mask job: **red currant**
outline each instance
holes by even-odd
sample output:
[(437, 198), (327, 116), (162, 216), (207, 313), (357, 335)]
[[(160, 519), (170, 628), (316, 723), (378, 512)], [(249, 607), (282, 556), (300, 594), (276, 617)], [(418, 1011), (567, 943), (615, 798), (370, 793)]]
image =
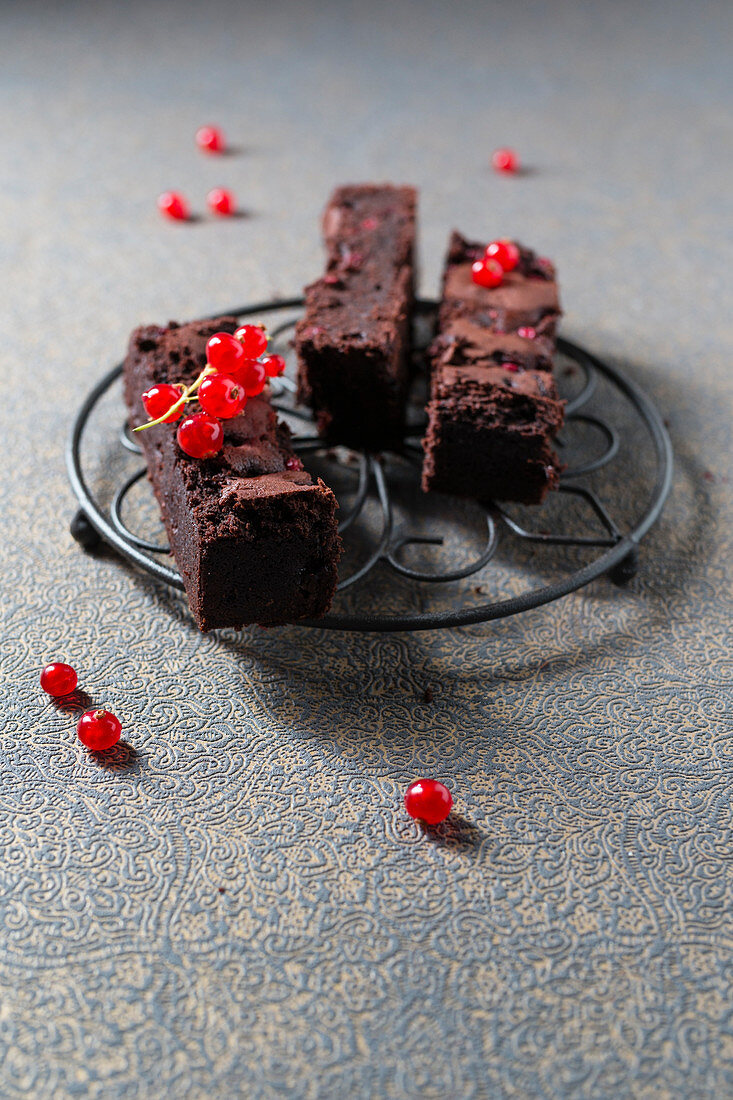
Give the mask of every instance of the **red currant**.
[(282, 356), (275, 354), (262, 357), (261, 362), (264, 367), (268, 377), (276, 377), (283, 374), (286, 366), (285, 360)]
[(108, 711), (101, 709), (87, 711), (82, 714), (78, 721), (77, 728), (78, 737), (87, 748), (94, 751), (107, 750), (119, 741), (121, 734), (121, 723), (115, 715)]
[(214, 213), (225, 216), (230, 215), (236, 211), (236, 201), (233, 194), (229, 191), (222, 188), (213, 188), (207, 195), (207, 204), (210, 210)]
[(514, 373), (518, 373), (521, 371), (521, 367), (517, 364), (513, 362), (504, 362), (502, 365), (504, 369), (510, 372)]
[(285, 461), (286, 469), (290, 471), (300, 471), (304, 469), (303, 463), (298, 456), (292, 455)]
[(536, 329), (530, 326), (522, 326), (517, 329), (517, 335), (523, 338), (533, 340), (537, 337)]
[(488, 288), (494, 288), (499, 286), (503, 280), (503, 270), (496, 260), (484, 258), (472, 264), (472, 279), (475, 284)]
[(487, 246), (485, 255), (487, 259), (492, 259), (496, 260), (504, 271), (508, 272), (513, 270), (518, 266), (520, 259), (520, 252), (518, 247), (510, 240), (505, 239), (493, 241)]
[(450, 812), (453, 800), (450, 792), (445, 785), (438, 781), (429, 779), (418, 779), (409, 785), (404, 797), (405, 808), (410, 816), (432, 825), (438, 824), (446, 818)]
[[(143, 405), (151, 420), (159, 419), (180, 399), (183, 388), (177, 385), (161, 383), (154, 385), (142, 394)], [(174, 422), (182, 415), (183, 405), (165, 418), (165, 424)]]
[(166, 191), (159, 196), (157, 202), (158, 208), (163, 215), (173, 220), (188, 220), (189, 216), (189, 209), (186, 199), (180, 194), (176, 192)]
[(177, 431), (177, 440), (182, 450), (191, 457), (198, 458), (207, 458), (212, 457), (222, 449), (224, 438), (223, 428), (219, 420), (207, 413), (201, 412), (184, 419), (179, 425)]
[(255, 359), (246, 359), (236, 375), (236, 381), (242, 385), (248, 397), (253, 397), (262, 393), (267, 382), (267, 375), (265, 366), (259, 361)]
[(208, 341), (206, 347), (207, 362), (214, 370), (225, 374), (234, 373), (239, 370), (245, 358), (245, 354), (241, 344), (235, 337), (227, 333), (221, 332), (213, 335)]
[(267, 347), (268, 339), (266, 331), (260, 325), (250, 324), (245, 324), (236, 330), (235, 337), (241, 343), (245, 356), (252, 358), (257, 358), (263, 354)]
[(226, 145), (224, 135), (220, 128), (208, 125), (199, 128), (196, 133), (195, 137), (196, 143), (201, 150), (210, 153), (220, 153), (225, 149)]
[(77, 685), (78, 679), (77, 674), (73, 667), (65, 663), (56, 662), (46, 665), (40, 674), (40, 685), (44, 692), (54, 697), (63, 697), (74, 691)]
[(225, 375), (215, 375), (204, 380), (199, 389), (198, 394), (199, 402), (204, 412), (221, 419), (229, 419), (239, 414), (245, 406), (247, 399), (247, 395), (242, 384)]
[(493, 167), (497, 172), (510, 173), (514, 173), (518, 171), (519, 165), (519, 160), (516, 151), (510, 148), (499, 148), (494, 151), (491, 158)]

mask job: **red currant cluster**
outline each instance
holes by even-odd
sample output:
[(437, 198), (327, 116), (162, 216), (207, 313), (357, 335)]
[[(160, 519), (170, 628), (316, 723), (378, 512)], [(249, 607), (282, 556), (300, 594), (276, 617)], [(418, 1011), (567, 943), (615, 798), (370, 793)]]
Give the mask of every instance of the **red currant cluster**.
[(498, 287), (503, 282), (504, 274), (515, 269), (519, 263), (520, 259), (519, 249), (515, 243), (507, 239), (491, 241), (486, 248), (484, 257), (472, 264), (472, 278), (474, 283), (483, 287), (492, 288)]
[[(158, 210), (167, 218), (177, 221), (190, 221), (190, 208), (185, 196), (175, 191), (165, 191), (157, 199)], [(208, 125), (198, 128), (195, 137), (197, 147), (210, 155), (223, 153), (228, 149), (223, 132), (217, 127)], [(209, 191), (206, 198), (207, 205), (213, 214), (228, 216), (234, 214), (237, 208), (236, 200), (232, 192), (218, 186)]]
[[(102, 709), (87, 710), (80, 716), (77, 726), (77, 734), (82, 743), (90, 750), (99, 751), (109, 749), (119, 741), (122, 728), (119, 720), (112, 712)], [(76, 670), (66, 663), (54, 662), (44, 667), (40, 679), (41, 687), (46, 693), (55, 698), (69, 697), (75, 690), (78, 682)]]
[[(135, 429), (139, 431), (161, 423), (174, 423), (178, 421), (177, 438), (180, 448), (193, 458), (210, 458), (221, 450), (224, 440), (223, 420), (231, 419), (241, 413), (249, 399), (262, 393), (269, 378), (280, 376), (286, 367), (284, 357), (274, 354), (264, 355), (268, 342), (267, 332), (260, 325), (244, 324), (233, 335), (223, 332), (214, 334), (206, 343), (206, 367), (190, 386), (162, 383), (154, 385), (142, 394), (142, 403), (151, 420)], [(202, 410), (180, 420), (186, 405), (197, 400)]]

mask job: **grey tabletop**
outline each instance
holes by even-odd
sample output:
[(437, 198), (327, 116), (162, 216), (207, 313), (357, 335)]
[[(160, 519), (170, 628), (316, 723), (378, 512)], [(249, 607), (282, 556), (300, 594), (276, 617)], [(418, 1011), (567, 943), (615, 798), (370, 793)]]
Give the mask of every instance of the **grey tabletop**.
[[(0, 231), (4, 478), (0, 481), (2, 670), (0, 825), (0, 1091), (5, 1098), (142, 1097), (700, 1098), (732, 1095), (730, 599), (731, 243), (731, 6), (724, 3), (277, 2), (131, 3), (4, 4), (0, 10)], [(62, 463), (65, 438), (83, 394), (121, 356), (133, 325), (201, 316), (244, 302), (297, 293), (322, 265), (317, 217), (335, 183), (383, 178), (420, 187), (421, 291), (435, 295), (448, 232), (516, 236), (557, 260), (565, 310), (562, 333), (597, 352), (643, 387), (668, 422), (677, 464), (670, 501), (642, 548), (640, 573), (621, 590), (603, 581), (531, 614), (445, 633), (350, 635), (300, 628), (198, 635), (181, 596), (105, 554), (85, 555), (67, 532), (75, 505)], [(100, 764), (75, 739), (73, 714), (40, 696), (38, 668), (57, 656), (75, 664), (87, 695), (121, 715), (127, 749)], [(404, 815), (401, 792), (420, 773), (444, 779), (456, 799), (453, 822), (429, 834)], [(163, 221), (154, 202), (164, 188), (183, 190), (199, 219), (183, 226)], [(215, 184), (233, 188), (246, 215), (233, 221), (206, 216), (204, 195)], [(205, 121), (224, 127), (233, 151), (216, 159), (197, 152), (192, 133)], [(493, 147), (515, 146), (528, 170), (513, 178), (490, 171)]]

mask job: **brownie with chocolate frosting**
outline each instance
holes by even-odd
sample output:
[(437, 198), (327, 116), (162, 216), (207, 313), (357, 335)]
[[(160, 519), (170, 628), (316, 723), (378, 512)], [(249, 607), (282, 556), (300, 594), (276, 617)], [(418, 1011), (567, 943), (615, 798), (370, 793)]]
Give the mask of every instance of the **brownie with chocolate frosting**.
[(546, 371), (468, 363), (442, 365), (434, 372), (428, 409), (428, 426), (424, 442), (425, 454), (422, 485), (425, 491), (441, 491), (482, 501), (513, 500), (530, 504), (541, 502), (548, 490), (558, 486), (559, 464), (550, 442), (563, 423), (563, 403), (559, 400), (553, 376)]
[(414, 261), (416, 194), (414, 188), (386, 185), (347, 185), (335, 189), (323, 215), (323, 233), (327, 254), (325, 274), (305, 289), (305, 314), (296, 327), (295, 344), (298, 356), (298, 396), (313, 409), (320, 434), (329, 441), (375, 450), (399, 443), (402, 435), (408, 384), (411, 343), (411, 316), (414, 294)]
[(549, 490), (557, 487), (561, 467), (551, 441), (563, 422), (564, 404), (559, 398), (552, 373), (555, 328), (561, 312), (553, 264), (520, 245), (520, 260), (513, 272), (505, 272), (501, 286), (489, 289), (472, 282), (471, 264), (485, 254), (484, 244), (471, 243), (454, 231), (451, 238), (444, 273), (437, 334), (429, 350), (431, 384), (422, 479), (424, 491), (441, 491), (484, 501), (513, 500), (531, 504), (540, 503)]
[(552, 357), (554, 350), (554, 340), (546, 335), (521, 336), (516, 332), (498, 333), (468, 318), (459, 317), (447, 321), (431, 345), (429, 352), (434, 370), (441, 366), (470, 364), (497, 365), (508, 363), (527, 369), (551, 372), (553, 368)]
[[(175, 425), (162, 424), (136, 434), (148, 464), (148, 474), (159, 504), (173, 554), (182, 576), (192, 613), (201, 630), (252, 624), (273, 625), (322, 616), (329, 609), (335, 589), (340, 548), (334, 495), (321, 480), (310, 477), (290, 447), (290, 429), (278, 420), (266, 393), (249, 399), (242, 413), (224, 422), (224, 447), (216, 456), (204, 460), (188, 457), (177, 444)], [(206, 365), (206, 341), (217, 331), (233, 332), (239, 323), (233, 317), (214, 320), (138, 328), (132, 333), (123, 373), (130, 423), (134, 427), (148, 420), (140, 397), (152, 384), (164, 382), (190, 384)]]
[(520, 253), (519, 265), (512, 271), (506, 272), (499, 287), (488, 288), (473, 283), (471, 267), (473, 262), (484, 257), (486, 244), (467, 241), (460, 233), (454, 231), (450, 239), (448, 255), (444, 271), (439, 320), (441, 330), (452, 318), (469, 318), (476, 324), (500, 333), (514, 332), (525, 327), (533, 329), (536, 335), (554, 337), (561, 310), (554, 266), (548, 259), (537, 256), (535, 252), (517, 243)]

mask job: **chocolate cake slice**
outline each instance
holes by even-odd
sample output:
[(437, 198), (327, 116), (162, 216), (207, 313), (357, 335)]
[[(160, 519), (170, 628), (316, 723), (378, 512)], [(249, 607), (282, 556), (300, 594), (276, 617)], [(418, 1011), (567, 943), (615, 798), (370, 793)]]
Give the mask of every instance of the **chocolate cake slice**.
[(439, 319), (441, 330), (452, 319), (469, 318), (475, 323), (499, 333), (515, 332), (520, 328), (531, 328), (536, 335), (554, 337), (561, 312), (554, 266), (548, 259), (538, 257), (532, 250), (518, 244), (521, 259), (514, 271), (506, 272), (500, 286), (490, 289), (473, 283), (471, 268), (473, 262), (483, 257), (487, 245), (468, 241), (455, 230), (451, 236), (444, 274)]
[(485, 254), (485, 245), (467, 242), (459, 233), (452, 233), (444, 274), (437, 333), (428, 354), (431, 370), (431, 385), (422, 480), (423, 491), (441, 491), (484, 501), (511, 500), (532, 504), (541, 502), (548, 491), (558, 485), (560, 465), (551, 440), (562, 425), (564, 405), (559, 398), (551, 371), (555, 328), (561, 312), (552, 263), (519, 245), (520, 262), (512, 272), (505, 272), (501, 286), (489, 289), (473, 282), (470, 265)]
[[(266, 394), (250, 399), (240, 415), (224, 422), (224, 448), (215, 456), (204, 460), (188, 457), (178, 446), (174, 425), (162, 424), (136, 434), (148, 463), (148, 472), (195, 620), (202, 630), (251, 624), (273, 625), (322, 616), (329, 608), (335, 590), (340, 549), (334, 495), (322, 481), (311, 478), (291, 449), (289, 428), (278, 420)], [(207, 339), (217, 331), (234, 332), (238, 322), (232, 317), (209, 321), (141, 327), (132, 333), (123, 372), (125, 393), (132, 427), (148, 421), (140, 395), (153, 384), (163, 382), (190, 384), (205, 366)]]
[(319, 432), (328, 441), (376, 450), (396, 444), (402, 437), (409, 372), (412, 309), (414, 294), (414, 256), (416, 193), (413, 188), (384, 185), (349, 185), (335, 189), (323, 216), (323, 233), (327, 251), (326, 274), (305, 289), (305, 314), (297, 326), (295, 341), (299, 361), (298, 396), (314, 410)]
[(461, 317), (453, 320), (448, 320), (432, 344), (429, 352), (434, 371), (444, 366), (476, 365), (497, 366), (509, 363), (525, 369), (551, 372), (553, 368), (554, 339), (546, 335), (529, 338), (515, 332), (497, 333), (470, 319)]
[(532, 504), (541, 502), (548, 490), (558, 485), (559, 465), (550, 441), (563, 423), (563, 403), (559, 400), (552, 375), (545, 371), (511, 370), (498, 366), (468, 364), (439, 366), (433, 376), (431, 399), (428, 406), (428, 427), (424, 442), (423, 487), (424, 491), (441, 491), (482, 501), (511, 500)]

